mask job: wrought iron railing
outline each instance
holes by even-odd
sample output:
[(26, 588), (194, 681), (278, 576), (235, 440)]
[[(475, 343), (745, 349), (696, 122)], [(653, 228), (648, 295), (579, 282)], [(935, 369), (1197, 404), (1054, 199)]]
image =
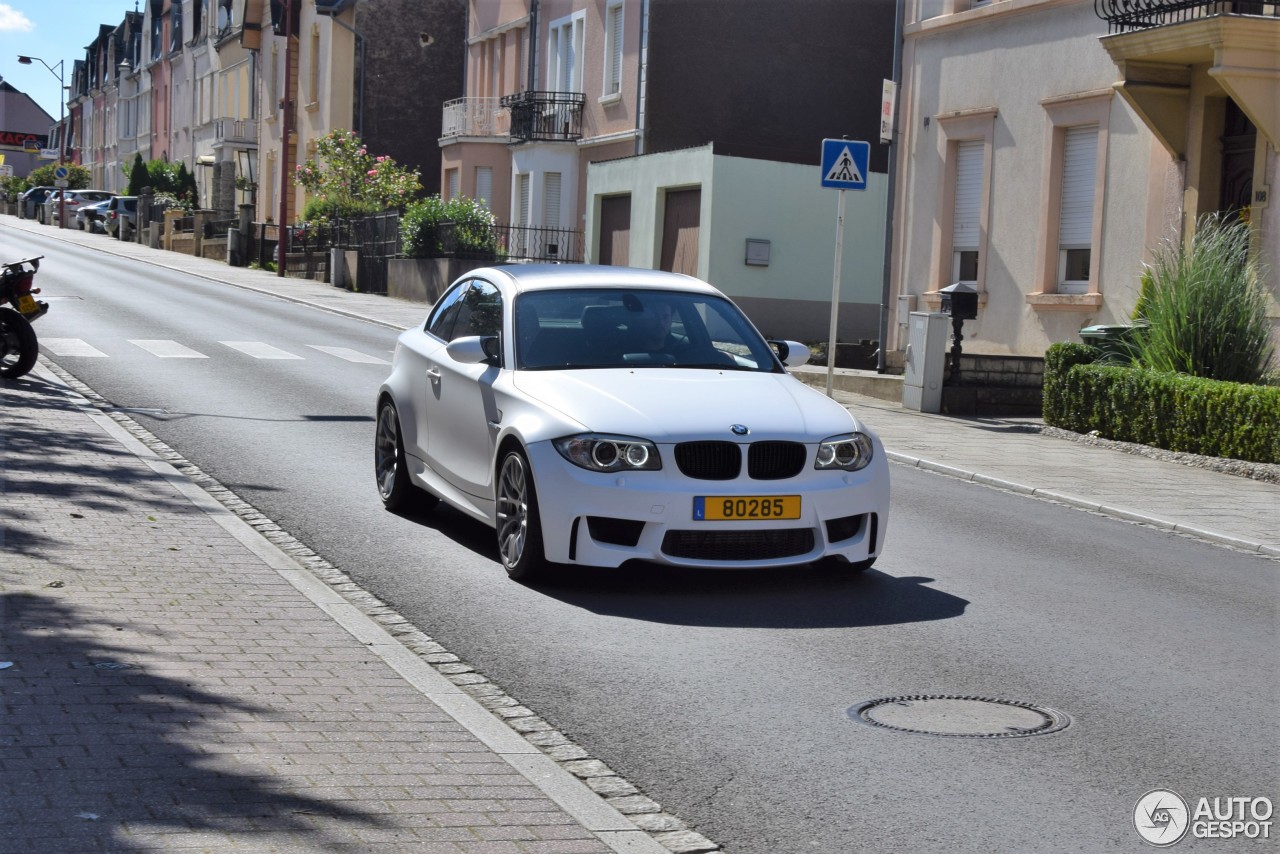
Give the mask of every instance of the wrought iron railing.
[(513, 95), (503, 96), (500, 102), (510, 110), (510, 135), (512, 140), (520, 142), (535, 141), (575, 141), (582, 138), (582, 115), (585, 97), (582, 93), (560, 92), (528, 91)]
[(1109, 33), (1119, 33), (1228, 14), (1280, 17), (1280, 2), (1264, 2), (1260, 0), (1094, 0), (1096, 15), (1109, 23)]
[(502, 104), (502, 98), (483, 98), (460, 98), (445, 102), (443, 110), (442, 138), (449, 138), (466, 136), (475, 137), (506, 137), (510, 130), (510, 113), (508, 108)]

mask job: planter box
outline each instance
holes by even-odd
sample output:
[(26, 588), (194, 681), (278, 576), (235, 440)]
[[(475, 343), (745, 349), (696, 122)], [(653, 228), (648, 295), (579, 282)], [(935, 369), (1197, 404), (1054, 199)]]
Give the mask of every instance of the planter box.
[(428, 259), (396, 259), (388, 260), (388, 296), (429, 304), (433, 304), (450, 284), (467, 272), (488, 265), (484, 262), (442, 258)]

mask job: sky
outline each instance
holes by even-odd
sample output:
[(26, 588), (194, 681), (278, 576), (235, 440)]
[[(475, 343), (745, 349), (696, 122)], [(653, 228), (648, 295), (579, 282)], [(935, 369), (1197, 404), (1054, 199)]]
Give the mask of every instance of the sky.
[[(70, 85), (75, 61), (84, 59), (86, 46), (97, 37), (100, 25), (116, 26), (123, 21), (126, 11), (142, 10), (142, 4), (133, 0), (0, 0), (0, 77), (16, 89), (27, 94), (56, 121), (60, 115), (58, 64), (63, 63), (62, 69), (65, 84)], [(52, 73), (37, 60), (25, 66), (16, 60), (20, 54), (42, 59), (53, 69)]]

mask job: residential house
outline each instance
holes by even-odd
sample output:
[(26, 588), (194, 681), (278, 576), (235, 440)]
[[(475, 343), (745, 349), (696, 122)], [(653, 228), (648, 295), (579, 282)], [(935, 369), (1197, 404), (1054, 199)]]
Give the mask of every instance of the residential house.
[(1109, 29), (1101, 44), (1117, 68), (1116, 91), (1134, 111), (1177, 165), (1172, 178), (1180, 203), (1179, 234), (1184, 239), (1193, 236), (1199, 216), (1221, 210), (1254, 222), (1254, 247), (1267, 262), (1275, 338), (1280, 347), (1280, 211), (1270, 205), (1270, 191), (1280, 179), (1280, 3), (1239, 0), (1232, 2), (1165, 2), (1143, 11), (1116, 0), (1100, 0), (1097, 6)]
[(444, 98), (459, 87), (462, 76), (465, 0), (285, 0), (268, 4), (262, 0), (245, 0), (246, 46), (250, 46), (249, 21), (259, 25), (260, 100), (258, 218), (290, 222), (300, 219), (306, 205), (305, 191), (290, 180), (298, 164), (316, 155), (316, 142), (333, 129), (354, 130), (374, 153), (393, 157), (399, 164), (419, 170), (426, 191), (438, 191), (440, 114)]
[[(758, 0), (471, 0), (465, 96), (446, 105), (442, 165), (445, 194), (484, 198), (501, 221), (514, 227), (512, 241), (542, 242), (541, 246), (511, 246), (522, 254), (683, 271), (711, 281), (737, 298), (767, 333), (821, 341), (828, 332), (833, 276), (838, 191), (822, 190), (819, 163), (823, 138), (847, 138), (873, 142), (866, 192), (852, 192), (844, 224), (847, 265), (841, 268), (839, 329), (842, 338), (876, 337), (883, 274), (884, 219), (887, 202), (886, 149), (877, 142), (882, 82), (891, 72), (895, 4), (890, 0), (849, 3), (821, 0), (789, 5)], [(566, 254), (559, 228), (583, 233), (581, 253)]]
[(257, 53), (244, 44), (245, 3), (232, 0), (218, 0), (211, 21), (213, 42), (216, 52), (215, 65), (217, 69), (212, 96), (212, 113), (216, 127), (212, 143), (214, 161), (210, 173), (212, 184), (208, 204), (212, 209), (227, 212), (237, 211), (240, 205), (254, 203), (258, 170), (258, 104), (257, 100), (258, 72)]
[[(1128, 322), (1137, 300), (1142, 267), (1162, 240), (1190, 236), (1198, 213), (1239, 209), (1265, 190), (1275, 167), (1276, 82), (1280, 25), (1274, 4), (1156, 1), (1136, 4), (1102, 0), (910, 0), (906, 17), (899, 122), (901, 167), (896, 186), (891, 298), (923, 310), (938, 310), (941, 289), (959, 281), (971, 284), (979, 291), (979, 318), (964, 324), (964, 351), (979, 355), (1041, 356), (1051, 342), (1076, 340), (1082, 326)], [(1253, 203), (1263, 245), (1277, 246), (1275, 216)], [(894, 321), (889, 328), (889, 349), (900, 351), (906, 347), (906, 327)]]
[(143, 67), (146, 15), (142, 12), (127, 12), (120, 28), (122, 51), (117, 68), (119, 75), (117, 81), (117, 146), (119, 169), (118, 191), (127, 190), (134, 157), (140, 154), (144, 162), (150, 159), (149, 125), (150, 121), (150, 79)]

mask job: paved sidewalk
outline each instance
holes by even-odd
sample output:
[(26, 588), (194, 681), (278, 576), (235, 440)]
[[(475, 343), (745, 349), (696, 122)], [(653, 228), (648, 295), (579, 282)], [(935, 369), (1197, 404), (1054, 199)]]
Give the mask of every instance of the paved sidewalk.
[[(91, 408), (43, 366), (24, 380), (0, 383), (0, 709), (0, 847), (30, 854), (100, 851), (234, 851), (609, 852), (707, 851), (712, 844), (655, 816), (658, 806), (637, 795), (605, 799), (492, 713), (424, 658), (152, 453), (116, 421)], [(961, 419), (916, 413), (884, 401), (842, 393), (840, 398), (879, 432), (896, 462), (1184, 532), (1280, 559), (1280, 486), (1044, 435), (1035, 419)], [(0, 216), (0, 227), (31, 231), (400, 328), (422, 321), (426, 306), (333, 288)], [(586, 781), (603, 770), (597, 764), (580, 769)]]
[(28, 854), (197, 850), (261, 852), (406, 851), (459, 854), (666, 852), (661, 845), (380, 626), (157, 457), (113, 420), (96, 412), (43, 368), (21, 380), (0, 383), (0, 697), (0, 849)]

